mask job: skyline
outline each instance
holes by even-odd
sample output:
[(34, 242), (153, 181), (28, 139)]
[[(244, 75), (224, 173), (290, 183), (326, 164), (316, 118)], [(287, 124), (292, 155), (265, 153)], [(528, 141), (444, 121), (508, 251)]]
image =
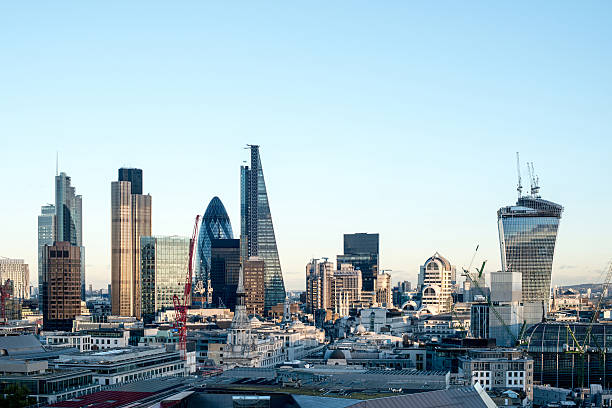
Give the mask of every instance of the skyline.
[(394, 282), (407, 279), (415, 283), (420, 265), (437, 251), (459, 268), (468, 264), (477, 243), (489, 271), (500, 269), (496, 210), (516, 202), (515, 151), (526, 161), (533, 161), (541, 182), (543, 198), (564, 205), (552, 272), (552, 284), (596, 282), (609, 259), (610, 203), (610, 134), (612, 50), (608, 46), (612, 5), (594, 1), (591, 8), (550, 3), (538, 6), (521, 2), (510, 5), (482, 6), (464, 10), (458, 5), (393, 5), (389, 7), (326, 5), (326, 12), (289, 5), (258, 9), (255, 5), (225, 6), (191, 4), (173, 7), (111, 4), (104, 7), (73, 4), (68, 15), (63, 8), (42, 4), (36, 9), (4, 4), (0, 19), (0, 33), (8, 40), (0, 69), (5, 96), (0, 102), (0, 132), (4, 140), (0, 169), (5, 176), (5, 193), (0, 203), (2, 234), (0, 256), (23, 259), (36, 271), (36, 220), (42, 205), (54, 202), (55, 153), (60, 151), (59, 170), (68, 173), (83, 199), (83, 244), (86, 250), (87, 285), (104, 288), (110, 281), (110, 184), (120, 167), (138, 167), (145, 173), (145, 192), (154, 196), (152, 234), (189, 236), (195, 214), (202, 214), (214, 195), (222, 200), (234, 225), (240, 220), (239, 167), (249, 157), (243, 147), (250, 142), (261, 146), (280, 260), (287, 289), (304, 288), (305, 267), (310, 259), (341, 254), (344, 233), (380, 233), (380, 267), (390, 270)]

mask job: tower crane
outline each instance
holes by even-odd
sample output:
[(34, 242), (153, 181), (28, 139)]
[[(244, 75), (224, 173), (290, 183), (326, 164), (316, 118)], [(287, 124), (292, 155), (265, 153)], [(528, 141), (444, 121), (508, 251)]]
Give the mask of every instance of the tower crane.
[(173, 326), (178, 332), (179, 336), (179, 349), (182, 353), (182, 358), (186, 360), (186, 349), (187, 329), (186, 325), (187, 319), (187, 310), (190, 303), (193, 274), (193, 259), (195, 244), (197, 236), (200, 217), (198, 214), (195, 219), (195, 223), (191, 240), (190, 239), (187, 274), (184, 286), (183, 296), (180, 300), (177, 294), (173, 295), (173, 301), (175, 313), (175, 320)]

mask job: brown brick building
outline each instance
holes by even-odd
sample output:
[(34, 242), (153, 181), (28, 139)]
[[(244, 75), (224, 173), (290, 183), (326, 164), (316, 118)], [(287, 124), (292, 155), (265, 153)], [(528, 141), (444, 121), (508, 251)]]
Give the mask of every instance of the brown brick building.
[(264, 274), (264, 260), (258, 257), (250, 257), (247, 261), (243, 262), (244, 285), (245, 293), (245, 304), (247, 313), (251, 314), (255, 314), (260, 316), (264, 316), (265, 297)]
[(81, 305), (81, 260), (80, 247), (72, 245), (68, 242), (57, 242), (52, 246), (44, 245), (43, 268), (42, 301), (44, 305), (43, 310), (43, 330), (59, 330), (68, 331), (72, 330), (74, 317), (80, 315)]

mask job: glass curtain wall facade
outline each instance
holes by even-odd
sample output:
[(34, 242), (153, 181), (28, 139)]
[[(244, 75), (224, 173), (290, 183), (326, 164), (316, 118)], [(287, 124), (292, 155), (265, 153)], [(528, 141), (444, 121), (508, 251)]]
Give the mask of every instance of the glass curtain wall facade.
[[(51, 246), (55, 241), (55, 218), (56, 214), (55, 205), (49, 204), (41, 207), (41, 213), (38, 217), (38, 291), (39, 297), (42, 293), (43, 272), (44, 254), (44, 246), (47, 245)], [(42, 304), (38, 307), (43, 307)]]
[(173, 300), (174, 294), (182, 299), (188, 268), (190, 239), (185, 237), (169, 236), (140, 237), (141, 257), (141, 307), (143, 319), (147, 322), (152, 321), (157, 313), (174, 307)]
[[(140, 264), (141, 258), (140, 237), (151, 235), (152, 196), (136, 193), (142, 190), (142, 171), (138, 169), (122, 169), (118, 171), (120, 181), (111, 182), (111, 301), (112, 315), (141, 317), (141, 289)], [(133, 178), (136, 186), (131, 183)]]
[(376, 280), (378, 275), (379, 263), (379, 234), (356, 233), (354, 234), (344, 234), (344, 255), (337, 255), (337, 269), (340, 270), (342, 264), (351, 264), (356, 269), (360, 270), (362, 275), (363, 291), (374, 291), (376, 287)]
[(498, 225), (500, 245), (502, 270), (522, 273), (522, 301), (524, 305), (524, 317), (527, 324), (532, 324), (542, 321), (542, 315), (547, 313), (549, 305), (551, 278), (554, 252), (559, 223), (563, 210), (563, 206), (535, 197), (520, 197), (516, 206), (503, 207), (498, 212)]
[(71, 186), (71, 179), (66, 173), (62, 172), (55, 177), (55, 207), (56, 211), (55, 224), (55, 241), (64, 242), (69, 242), (71, 245), (80, 246), (81, 266), (81, 299), (85, 301), (85, 249), (82, 242), (82, 195), (76, 195), (75, 187)]
[(251, 156), (250, 168), (242, 165), (241, 172), (241, 221), (242, 261), (254, 256), (259, 257), (264, 263), (265, 311), (269, 311), (273, 305), (284, 304), (285, 290), (268, 198), (259, 152), (259, 146), (249, 145)]
[(240, 262), (240, 252), (239, 239), (213, 239), (211, 245), (211, 258), (210, 281), (213, 292), (213, 300), (212, 304), (218, 307), (225, 307), (234, 310), (236, 303), (236, 292), (239, 278)]
[(208, 304), (212, 304), (213, 298), (212, 287), (210, 282), (211, 278), (210, 274), (211, 270), (211, 242), (216, 239), (233, 239), (233, 233), (230, 219), (222, 202), (216, 195), (210, 202), (207, 207), (203, 217), (199, 232), (197, 246), (195, 263), (196, 267), (196, 272), (195, 281), (202, 281), (206, 294), (206, 300)]

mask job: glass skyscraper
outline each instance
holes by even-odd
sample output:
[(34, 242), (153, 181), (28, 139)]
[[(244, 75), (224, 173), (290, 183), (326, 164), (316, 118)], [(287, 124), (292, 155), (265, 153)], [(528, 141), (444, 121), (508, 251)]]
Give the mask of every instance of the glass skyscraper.
[(253, 256), (257, 256), (264, 261), (265, 310), (267, 311), (273, 306), (284, 303), (285, 297), (285, 289), (277, 247), (264, 177), (259, 152), (259, 145), (249, 145), (251, 156), (250, 166), (241, 166), (241, 258), (243, 262)]
[(353, 234), (344, 234), (344, 255), (337, 255), (337, 269), (340, 270), (342, 264), (351, 264), (356, 269), (360, 269), (362, 276), (363, 291), (374, 291), (376, 286), (376, 282), (379, 266), (379, 234), (359, 233)]
[(51, 246), (55, 243), (55, 222), (56, 212), (54, 204), (49, 204), (41, 207), (41, 213), (38, 217), (38, 292), (40, 296), (42, 294), (43, 276), (44, 248), (45, 244)]
[(173, 308), (173, 295), (183, 298), (185, 279), (188, 271), (190, 238), (173, 236), (144, 236), (140, 238), (141, 262), (141, 309), (143, 318), (147, 321), (152, 321), (157, 312)]
[(215, 195), (208, 205), (204, 214), (200, 228), (198, 238), (195, 264), (196, 266), (196, 274), (195, 279), (202, 282), (206, 291), (206, 300), (209, 305), (212, 301), (211, 296), (214, 296), (211, 291), (210, 281), (211, 261), (211, 242), (216, 239), (233, 239), (233, 233), (229, 217), (223, 204), (219, 198)]
[(80, 247), (81, 266), (80, 270), (81, 278), (81, 299), (85, 300), (85, 252), (82, 241), (82, 195), (76, 195), (75, 189), (71, 184), (71, 178), (62, 172), (55, 177), (55, 208), (56, 212), (55, 223), (55, 242), (68, 242), (72, 245)]
[(563, 210), (561, 205), (541, 199), (539, 195), (533, 193), (529, 196), (521, 196), (515, 206), (504, 207), (498, 210), (498, 223), (502, 271), (518, 272), (522, 274), (522, 300), (524, 307), (524, 320), (529, 324), (534, 324), (542, 320), (542, 315), (547, 313), (549, 305), (551, 278), (554, 252), (559, 223)]

